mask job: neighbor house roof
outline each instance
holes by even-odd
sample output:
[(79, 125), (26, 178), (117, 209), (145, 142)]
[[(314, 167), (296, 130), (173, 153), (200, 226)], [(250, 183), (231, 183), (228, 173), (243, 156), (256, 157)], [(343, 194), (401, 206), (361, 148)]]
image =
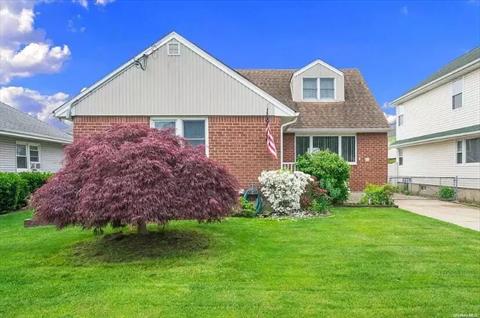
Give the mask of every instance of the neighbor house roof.
[(393, 101), (394, 104), (399, 104), (408, 100), (427, 90), (434, 88), (434, 84), (442, 85), (446, 81), (451, 79), (452, 76), (457, 77), (463, 74), (458, 72), (466, 73), (480, 66), (480, 46), (471, 50), (450, 62), (418, 84), (406, 92), (400, 97)]
[(289, 127), (290, 130), (306, 129), (344, 129), (377, 131), (387, 131), (389, 126), (383, 113), (380, 109), (359, 71), (356, 69), (341, 69), (344, 75), (345, 83), (345, 101), (339, 102), (294, 102), (291, 94), (290, 79), (297, 70), (293, 69), (289, 70), (236, 70), (242, 75), (260, 88), (299, 113), (298, 121)]
[(56, 142), (64, 144), (71, 143), (72, 137), (58, 129), (25, 113), (24, 113), (17, 109), (1, 102), (0, 103), (0, 135), (6, 135), (30, 139)]

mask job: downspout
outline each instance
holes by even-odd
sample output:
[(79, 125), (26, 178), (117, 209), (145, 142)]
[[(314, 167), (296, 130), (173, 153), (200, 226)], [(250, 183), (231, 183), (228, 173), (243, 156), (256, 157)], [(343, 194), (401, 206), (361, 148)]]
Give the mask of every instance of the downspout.
[(298, 111), (296, 114), (295, 112), (295, 117), (292, 121), (282, 124), (280, 128), (280, 150), (281, 168), (283, 167), (284, 159), (283, 161), (284, 156), (283, 137), (284, 128), (287, 126), (292, 124), (296, 122), (298, 118), (299, 114)]

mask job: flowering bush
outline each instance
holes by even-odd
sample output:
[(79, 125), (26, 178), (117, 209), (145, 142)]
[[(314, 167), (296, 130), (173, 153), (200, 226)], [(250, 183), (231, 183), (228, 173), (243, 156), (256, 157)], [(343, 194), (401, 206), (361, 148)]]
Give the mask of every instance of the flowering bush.
[(301, 197), (300, 202), (302, 210), (309, 211), (322, 214), (327, 213), (331, 205), (331, 199), (328, 195), (326, 189), (320, 188), (319, 184), (315, 177), (312, 176), (311, 179), (307, 185), (304, 192)]
[(60, 228), (72, 224), (98, 229), (110, 224), (115, 227), (127, 225), (137, 225), (139, 232), (145, 232), (147, 222), (162, 224), (175, 219), (195, 219), (199, 221), (218, 220), (230, 214), (233, 206), (238, 202), (237, 180), (222, 166), (206, 157), (202, 149), (191, 147), (182, 139), (165, 130), (158, 130), (139, 125), (119, 125), (112, 127), (106, 131), (86, 138), (76, 139), (74, 143), (65, 149), (65, 166), (43, 186), (35, 192), (32, 202), (37, 220), (55, 224)]
[(292, 172), (284, 170), (279, 170), (275, 171), (263, 171), (259, 177), (259, 181), (261, 185), (261, 191), (263, 195), (270, 204), (275, 214), (289, 215), (301, 209), (300, 199), (303, 194), (308, 183), (312, 180), (310, 176), (302, 172)]

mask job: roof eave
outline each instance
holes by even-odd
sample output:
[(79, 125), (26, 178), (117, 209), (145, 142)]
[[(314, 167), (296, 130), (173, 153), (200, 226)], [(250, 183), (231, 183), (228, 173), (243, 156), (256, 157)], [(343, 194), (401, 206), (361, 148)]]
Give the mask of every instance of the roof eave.
[(72, 143), (72, 139), (65, 139), (61, 138), (53, 137), (37, 134), (30, 133), (26, 133), (10, 131), (6, 131), (2, 130), (1, 132), (0, 130), (0, 135), (15, 137), (34, 140), (45, 141), (63, 144), (68, 144)]
[(476, 69), (476, 68), (480, 67), (480, 58), (473, 61), (458, 68), (453, 71), (438, 78), (415, 89), (408, 92), (394, 100), (390, 103), (396, 106), (405, 102), (417, 96), (430, 90), (443, 84), (447, 81), (454, 77), (464, 74)]

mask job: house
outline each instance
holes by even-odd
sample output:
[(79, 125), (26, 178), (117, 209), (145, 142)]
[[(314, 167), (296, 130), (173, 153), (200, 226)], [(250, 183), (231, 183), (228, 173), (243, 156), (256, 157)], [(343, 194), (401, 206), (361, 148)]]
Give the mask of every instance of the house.
[[(480, 47), (474, 49), (452, 61), (438, 71), (392, 102), (396, 107), (397, 122), (396, 133), (396, 141), (392, 146), (398, 150), (398, 177), (411, 177), (411, 182), (420, 186), (416, 190), (433, 191), (429, 185), (455, 185), (466, 190), (458, 193), (466, 199), (480, 199), (480, 144)], [(475, 191), (465, 191), (471, 188)]]
[(73, 140), (71, 136), (53, 127), (48, 124), (26, 114), (15, 108), (0, 102), (0, 171), (6, 172), (39, 171), (46, 171), (55, 172), (60, 169), (63, 156), (63, 148)]
[[(319, 59), (299, 69), (291, 70), (234, 70), (176, 33), (171, 33), (86, 89), (54, 111), (56, 117), (73, 120), (74, 138), (97, 132), (114, 123), (140, 123), (158, 128), (175, 128), (177, 133), (195, 145), (203, 144), (209, 157), (222, 163), (236, 176), (243, 187), (257, 183), (260, 172), (267, 169), (294, 168), (295, 156), (318, 149), (329, 149), (342, 155), (352, 166), (351, 189), (362, 190), (366, 183), (385, 183), (387, 179), (387, 138), (388, 124), (359, 71), (355, 69), (337, 69)], [(267, 151), (265, 137), (265, 120), (267, 111), (278, 154), (276, 159)]]

